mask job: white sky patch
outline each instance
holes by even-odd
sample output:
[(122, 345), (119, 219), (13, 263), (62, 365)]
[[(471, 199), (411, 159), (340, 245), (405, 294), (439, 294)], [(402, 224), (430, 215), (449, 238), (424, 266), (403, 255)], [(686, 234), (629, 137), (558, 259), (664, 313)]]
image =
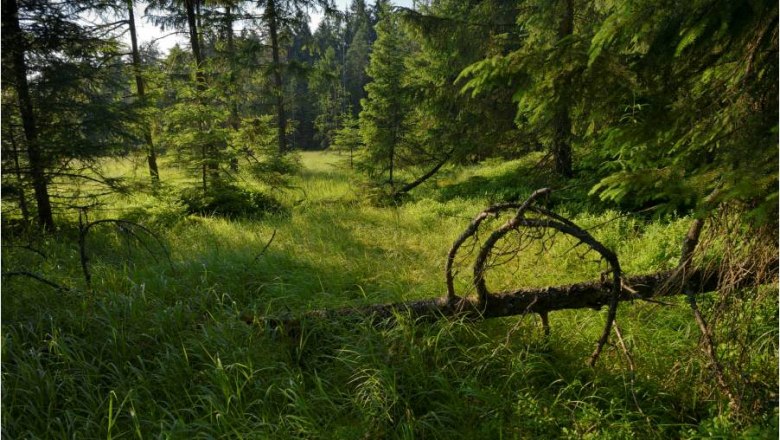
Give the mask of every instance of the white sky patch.
[[(174, 45), (178, 44), (184, 46), (188, 43), (188, 37), (186, 33), (176, 33), (176, 29), (168, 29), (164, 32), (154, 25), (149, 22), (145, 16), (144, 11), (147, 6), (146, 2), (137, 1), (134, 8), (135, 14), (137, 34), (140, 45), (144, 45), (155, 39), (159, 50), (164, 54), (168, 52)], [(323, 11), (313, 10), (309, 13), (311, 18), (309, 25), (313, 33), (323, 19)], [(346, 11), (353, 0), (335, 0), (336, 5), (339, 10)], [(412, 7), (414, 0), (394, 0), (393, 3), (399, 6), (408, 7)], [(366, 0), (367, 5), (373, 6), (374, 1), (370, 0)], [(129, 34), (125, 34), (124, 37), (128, 44), (130, 39)]]
[[(178, 33), (170, 35), (175, 29), (168, 29), (164, 32), (160, 30), (157, 26), (151, 24), (145, 16), (144, 11), (148, 5), (144, 2), (135, 2), (134, 11), (135, 15), (137, 36), (140, 45), (144, 45), (155, 39), (159, 50), (163, 53), (167, 53), (171, 48), (177, 44), (184, 45), (188, 40), (186, 33)], [(129, 42), (129, 34), (124, 37)]]
[[(316, 30), (325, 15), (320, 11), (310, 13), (310, 20), (309, 25), (312, 33)], [(407, 8), (411, 8), (414, 6), (415, 0), (392, 0), (393, 5), (402, 6)], [(342, 11), (348, 10), (352, 0), (335, 0), (336, 7)], [(366, 0), (367, 6), (372, 7), (374, 4), (374, 0)]]

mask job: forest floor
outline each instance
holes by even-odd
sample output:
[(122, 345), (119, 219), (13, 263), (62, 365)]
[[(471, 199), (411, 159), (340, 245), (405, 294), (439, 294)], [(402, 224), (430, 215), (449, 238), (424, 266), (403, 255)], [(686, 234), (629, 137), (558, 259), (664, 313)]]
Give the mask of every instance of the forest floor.
[[(161, 171), (166, 187), (159, 195), (116, 196), (107, 205), (89, 212), (90, 220), (121, 217), (144, 225), (165, 243), (166, 252), (142, 231), (135, 231), (143, 241), (108, 223), (94, 229), (87, 238), (92, 283), (86, 286), (80, 263), (77, 216), (60, 219), (64, 226), (56, 235), (19, 237), (3, 231), (3, 272), (30, 271), (69, 289), (62, 292), (26, 277), (5, 278), (2, 299), (2, 431), (7, 438), (670, 438), (734, 437), (778, 438), (777, 404), (759, 408), (748, 422), (738, 423), (730, 416), (699, 350), (699, 332), (683, 299), (665, 298), (667, 304), (637, 303), (621, 305), (617, 318), (625, 350), (613, 340), (594, 369), (586, 364), (605, 322), (606, 311), (580, 310), (551, 313), (551, 336), (544, 337), (536, 316), (511, 317), (475, 323), (450, 320), (429, 324), (412, 322), (400, 315), (396, 327), (375, 328), (367, 323), (307, 322), (298, 338), (290, 338), (259, 325), (247, 325), (240, 317), (287, 316), (310, 310), (437, 297), (445, 293), (443, 269), (448, 248), (476, 214), (494, 202), (525, 197), (540, 185), (528, 177), (539, 157), (446, 169), (401, 204), (380, 206), (367, 202), (359, 175), (348, 168), (345, 155), (301, 153), (302, 172), (274, 192), (288, 209), (284, 214), (242, 220), (185, 215), (175, 196), (187, 180), (170, 164)], [(551, 207), (580, 225), (617, 254), (627, 276), (674, 268), (690, 218), (629, 215), (613, 210), (591, 208), (581, 192), (564, 191)], [(564, 284), (598, 278), (606, 266), (593, 255), (570, 250), (573, 244), (560, 237), (544, 250), (533, 244), (490, 274), (489, 283), (496, 289)], [(777, 387), (777, 301), (754, 309), (765, 315), (751, 345), (756, 361), (744, 375)], [(139, 183), (145, 180), (144, 169), (116, 161), (111, 173)], [(463, 260), (455, 283), (460, 294), (468, 294), (470, 261)], [(268, 184), (244, 175), (240, 185), (270, 190)], [(41, 254), (20, 246), (29, 244)]]

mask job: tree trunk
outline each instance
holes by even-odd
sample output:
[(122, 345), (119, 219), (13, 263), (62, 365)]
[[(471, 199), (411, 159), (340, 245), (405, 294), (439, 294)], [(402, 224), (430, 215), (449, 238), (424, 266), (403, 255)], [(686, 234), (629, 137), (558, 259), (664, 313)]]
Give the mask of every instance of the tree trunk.
[(188, 24), (189, 36), (192, 52), (196, 62), (196, 76), (197, 86), (199, 91), (205, 91), (206, 87), (205, 75), (202, 69), (202, 62), (203, 62), (200, 44), (200, 40), (198, 32), (197, 20), (194, 3), (198, 0), (185, 0), (185, 6)]
[(201, 148), (201, 157), (202, 189), (205, 197), (208, 188), (207, 184), (208, 178), (208, 169), (207, 165), (208, 149), (204, 143)]
[[(399, 303), (370, 305), (360, 307), (309, 311), (302, 318), (349, 318), (364, 319), (368, 317), (376, 324), (385, 323), (394, 319), (396, 313), (408, 314), (412, 320), (430, 322), (446, 317), (458, 317), (477, 320), (529, 314), (544, 314), (554, 311), (587, 308), (597, 310), (609, 305), (612, 297), (612, 280), (592, 281), (559, 286), (519, 289), (489, 295), (484, 304), (478, 297), (464, 298), (455, 297), (448, 300), (447, 296)], [(718, 274), (700, 270), (690, 271), (683, 280), (679, 276), (679, 272), (673, 270), (629, 277), (622, 283), (632, 289), (623, 288), (618, 301), (650, 300), (654, 297), (685, 294), (686, 291), (705, 292), (715, 290), (718, 286)], [(267, 318), (260, 317), (245, 321), (258, 323), (264, 322), (274, 326), (299, 325), (301, 318)], [(756, 280), (746, 277), (743, 285), (767, 280)]]
[[(236, 72), (237, 68), (236, 64), (235, 47), (233, 31), (233, 17), (230, 5), (225, 5), (225, 28), (227, 48), (227, 54), (230, 72), (229, 73), (229, 108), (230, 114), (228, 124), (234, 131), (238, 131), (240, 127), (240, 120), (238, 108), (238, 88), (236, 78)], [(230, 158), (230, 169), (234, 172), (238, 171), (239, 166), (237, 157)]]
[[(195, 9), (196, 27), (198, 31), (197, 34), (199, 50), (200, 48), (201, 52), (204, 46), (202, 30), (203, 29), (202, 20), (202, 15), (201, 10), (202, 0), (193, 0), (194, 2)], [(202, 52), (201, 53), (201, 57), (203, 57)]]
[(272, 48), (273, 72), (274, 85), (276, 89), (276, 97), (278, 136), (278, 146), (280, 155), (287, 153), (286, 132), (286, 117), (284, 103), (284, 93), (279, 50), (278, 31), (278, 12), (276, 8), (276, 0), (268, 0), (266, 5), (265, 16), (269, 30)]
[(233, 31), (233, 17), (231, 8), (229, 5), (225, 7), (225, 26), (227, 49), (227, 53), (230, 70), (229, 76), (230, 98), (230, 117), (229, 124), (233, 130), (238, 130), (240, 126), (238, 107), (238, 90), (236, 78), (236, 74), (235, 47)]
[(389, 155), (389, 183), (392, 190), (394, 191), (395, 186), (394, 181), (394, 171), (395, 157), (396, 137), (394, 132), (393, 140), (390, 146)]
[[(141, 103), (145, 105), (146, 101), (144, 83), (141, 71), (141, 63), (137, 40), (137, 35), (134, 16), (133, 4), (133, 0), (127, 0), (129, 30), (131, 39), (132, 59), (135, 78), (138, 96)], [(158, 189), (160, 180), (155, 148), (148, 123), (144, 123), (143, 132), (144, 139), (147, 146), (147, 160), (153, 189)]]
[[(203, 57), (201, 49), (201, 40), (199, 32), (199, 25), (200, 19), (199, 14), (200, 8), (200, 4), (199, 0), (185, 0), (185, 4), (189, 33), (189, 37), (192, 50), (196, 63), (196, 76), (197, 90), (200, 92), (205, 92), (207, 88), (205, 73), (203, 70)], [(203, 188), (205, 193), (207, 186), (207, 170), (210, 170), (213, 178), (217, 179), (218, 163), (216, 159), (216, 147), (213, 145), (204, 145), (202, 148)], [(200, 131), (206, 131), (208, 128), (201, 123)], [(204, 99), (201, 95), (199, 99)]]
[(14, 164), (14, 172), (19, 185), (19, 199), (20, 209), (25, 223), (29, 221), (29, 212), (24, 189), (23, 180), (19, 158), (19, 154), (13, 128), (8, 135), (10, 139)]
[(39, 144), (37, 129), (27, 78), (27, 71), (25, 56), (24, 38), (19, 24), (18, 7), (16, 0), (2, 0), (2, 30), (7, 42), (12, 44), (5, 44), (5, 49), (11, 53), (11, 66), (17, 92), (21, 117), (27, 145), (27, 150), (30, 168), (30, 174), (37, 206), (39, 224), (42, 228), (52, 230), (54, 226), (52, 210), (45, 173), (44, 156)]
[[(555, 162), (554, 166), (557, 173), (565, 177), (573, 177), (571, 139), (572, 137), (568, 98), (564, 98), (559, 91), (557, 107), (552, 121), (553, 127), (552, 153), (554, 157)], [(563, 40), (573, 34), (573, 19), (574, 15), (573, 0), (563, 0), (565, 9), (560, 24), (558, 34), (559, 40)], [(565, 73), (559, 80), (564, 92), (570, 89), (572, 79), (569, 73)]]

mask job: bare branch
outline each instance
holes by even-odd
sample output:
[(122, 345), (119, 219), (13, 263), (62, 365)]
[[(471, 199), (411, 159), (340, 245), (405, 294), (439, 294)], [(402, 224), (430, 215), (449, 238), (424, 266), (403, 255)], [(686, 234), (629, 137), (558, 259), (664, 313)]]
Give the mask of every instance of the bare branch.
[(64, 287), (45, 278), (39, 275), (32, 272), (26, 271), (14, 271), (12, 272), (8, 272), (2, 273), (2, 277), (8, 278), (20, 276), (24, 276), (33, 279), (49, 286), (57, 290), (62, 291), (68, 291), (72, 289)]

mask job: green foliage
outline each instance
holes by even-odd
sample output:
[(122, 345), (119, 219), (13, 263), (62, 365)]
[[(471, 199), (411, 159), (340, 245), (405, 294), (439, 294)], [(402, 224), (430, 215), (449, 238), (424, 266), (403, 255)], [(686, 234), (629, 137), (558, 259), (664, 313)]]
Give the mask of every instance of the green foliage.
[(314, 123), (317, 134), (316, 138), (320, 141), (320, 146), (323, 150), (333, 145), (335, 132), (338, 128), (340, 116), (345, 111), (345, 92), (341, 84), (342, 76), (341, 68), (337, 63), (335, 50), (329, 46), (322, 57), (315, 63), (309, 78), (309, 88), (317, 97), (316, 107), (318, 112)]
[(332, 149), (341, 152), (349, 152), (351, 155), (362, 147), (362, 139), (359, 127), (359, 120), (352, 115), (350, 111), (341, 116), (341, 128), (335, 131)]
[(400, 148), (402, 138), (408, 129), (405, 120), (410, 97), (404, 85), (406, 70), (404, 66), (404, 60), (409, 51), (408, 41), (405, 41), (404, 34), (397, 15), (391, 11), (388, 5), (384, 4), (380, 14), (380, 20), (376, 27), (377, 39), (373, 47), (367, 72), (371, 80), (366, 86), (367, 97), (361, 102), (362, 108), (360, 115), (360, 129), (366, 149), (366, 158), (365, 165), (374, 179), (383, 181), (386, 174), (389, 185), (394, 186), (393, 177), (394, 169), (397, 165), (396, 150)]
[[(132, 127), (139, 117), (139, 105), (123, 98), (130, 93), (127, 73), (117, 61), (123, 51), (117, 39), (81, 18), (88, 13), (104, 11), (105, 4), (90, 2), (83, 4), (15, 1), (7, 5), (3, 20), (3, 46), (9, 49), (3, 53), (2, 78), (2, 114), (3, 182), (7, 182), (11, 175), (15, 177), (16, 196), (26, 195), (26, 202), (4, 196), (5, 202), (18, 203), (23, 211), (33, 211), (43, 202), (42, 211), (50, 204), (59, 215), (67, 205), (89, 205), (118, 187), (117, 182), (104, 179), (95, 159), (126, 152), (136, 139)], [(20, 101), (22, 88), (27, 89), (31, 114), (24, 117)], [(46, 194), (75, 187), (80, 189), (52, 201)], [(16, 62), (14, 54), (19, 54), (23, 65)], [(36, 197), (29, 197), (34, 188)], [(12, 9), (18, 9), (18, 14), (12, 14)], [(18, 25), (20, 34), (13, 30)], [(18, 24), (9, 28), (16, 19)]]
[(259, 155), (264, 156), (272, 155), (276, 149), (278, 132), (276, 128), (273, 115), (261, 115), (256, 117), (243, 119), (239, 130), (230, 133), (230, 145), (233, 150), (242, 154), (250, 157)]
[(413, 114), (414, 122), (410, 135), (418, 144), (408, 160), (415, 163), (434, 163), (449, 152), (453, 156), (452, 161), (477, 161), (493, 156), (502, 155), (512, 157), (518, 147), (529, 148), (514, 125), (512, 91), (507, 88), (476, 96), (461, 95), (456, 80), (463, 69), (495, 51), (497, 45), (501, 45), (507, 29), (503, 24), (517, 13), (512, 6), (493, 1), (484, 1), (472, 4), (455, 1), (439, 1), (421, 9), (421, 13), (405, 10), (401, 15), (402, 20), (413, 30), (410, 35), (420, 47), (408, 58), (407, 67), (409, 72), (408, 85), (414, 98)]
[[(778, 7), (772, 2), (721, 2), (712, 0), (678, 5), (639, 1), (581, 5), (575, 12), (574, 33), (564, 39), (555, 34), (557, 11), (565, 2), (545, 2), (522, 13), (517, 21), (525, 35), (519, 47), (490, 57), (466, 67), (460, 75), (464, 91), (481, 96), (507, 86), (515, 91), (518, 124), (546, 144), (553, 144), (561, 126), (556, 118), (563, 105), (570, 114), (575, 151), (581, 154), (580, 166), (601, 179), (590, 189), (592, 194), (634, 210), (656, 204), (665, 213), (695, 208), (706, 211), (721, 202), (739, 201), (758, 222), (775, 222), (777, 209), (777, 169), (777, 94), (776, 63), (760, 60), (778, 46), (774, 30)], [(717, 194), (706, 203), (702, 202), (718, 189)]]
[(182, 192), (180, 198), (187, 212), (193, 214), (231, 218), (242, 218), (246, 217), (253, 218), (269, 214), (280, 214), (286, 212), (284, 206), (275, 199), (263, 192), (246, 189), (226, 184), (213, 186), (205, 193), (199, 189), (187, 189)]
[(590, 54), (592, 71), (604, 60), (627, 59), (623, 66), (632, 82), (615, 89), (625, 104), (625, 111), (599, 114), (612, 124), (593, 138), (602, 148), (593, 152), (604, 162), (604, 170), (610, 173), (592, 190), (604, 199), (620, 201), (628, 199), (662, 201), (667, 209), (699, 205), (718, 187), (715, 203), (736, 200), (748, 204), (748, 209), (763, 221), (776, 221), (777, 143), (777, 91), (775, 62), (762, 60), (777, 44), (777, 36), (772, 34), (777, 18), (777, 5), (771, 2), (733, 2), (703, 1), (688, 3), (683, 7), (659, 8), (641, 2), (631, 7), (616, 5), (608, 9), (607, 25), (594, 38)]

